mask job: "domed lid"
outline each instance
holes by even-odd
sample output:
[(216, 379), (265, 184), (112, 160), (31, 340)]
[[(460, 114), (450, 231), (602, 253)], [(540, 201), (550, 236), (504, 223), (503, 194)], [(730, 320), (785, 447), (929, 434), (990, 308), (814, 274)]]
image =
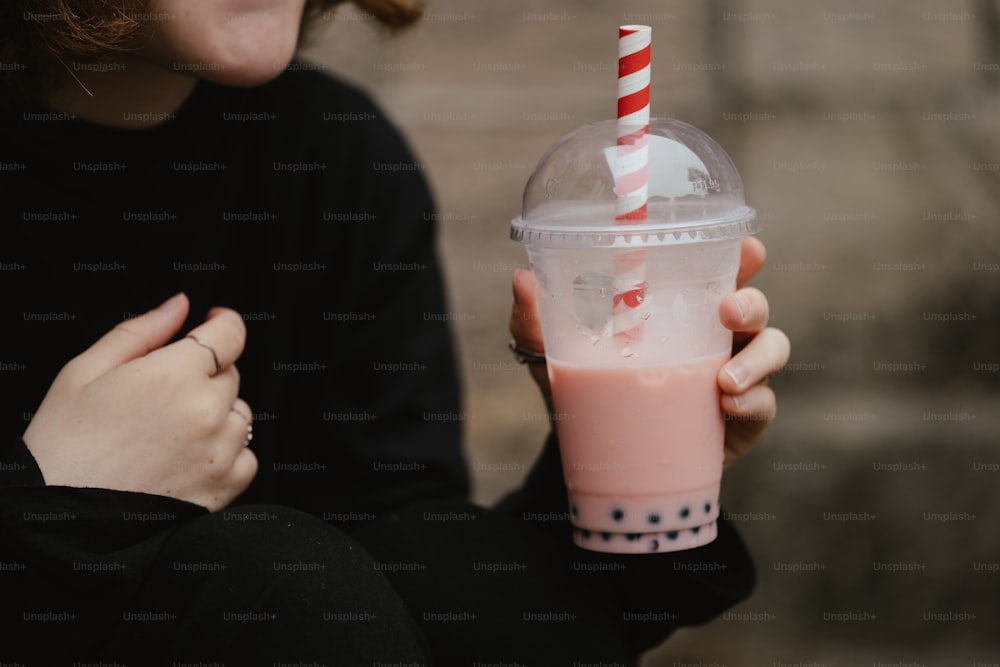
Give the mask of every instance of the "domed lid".
[(617, 144), (619, 131), (617, 120), (598, 121), (576, 128), (557, 141), (542, 158), (525, 186), (521, 216), (512, 221), (511, 239), (524, 243), (554, 247), (622, 246), (635, 247), (738, 238), (759, 231), (754, 210), (745, 204), (742, 182), (729, 156), (711, 137), (689, 124), (674, 119), (656, 118), (650, 121), (648, 132), (647, 206), (645, 220), (617, 220), (616, 175), (620, 183), (625, 171), (633, 169), (635, 157), (627, 158)]

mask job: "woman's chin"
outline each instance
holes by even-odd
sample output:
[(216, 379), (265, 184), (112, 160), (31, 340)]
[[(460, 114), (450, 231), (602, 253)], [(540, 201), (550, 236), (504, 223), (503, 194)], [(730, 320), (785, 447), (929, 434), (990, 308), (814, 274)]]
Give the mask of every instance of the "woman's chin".
[(192, 72), (204, 80), (221, 85), (235, 87), (252, 87), (264, 84), (274, 79), (284, 71), (290, 62), (292, 58), (250, 62), (246, 61), (226, 66), (219, 63), (213, 63), (211, 67), (198, 68)]

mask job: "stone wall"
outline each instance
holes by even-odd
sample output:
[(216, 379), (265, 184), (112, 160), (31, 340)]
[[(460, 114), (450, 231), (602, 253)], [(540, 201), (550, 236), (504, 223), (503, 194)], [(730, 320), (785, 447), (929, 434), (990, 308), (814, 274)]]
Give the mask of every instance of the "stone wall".
[(567, 129), (614, 115), (616, 27), (625, 22), (653, 26), (653, 114), (679, 117), (707, 131), (729, 151), (745, 180), (748, 202), (758, 210), (770, 258), (756, 282), (770, 298), (774, 322), (793, 339), (793, 361), (774, 381), (781, 415), (757, 450), (725, 476), (723, 498), (757, 556), (761, 584), (753, 599), (705, 627), (685, 631), (645, 660), (646, 667), (688, 664), (959, 665), (999, 663), (1000, 537), (1000, 325), (1000, 2), (911, 0), (640, 2), (548, 0), (544, 3), (432, 0), (423, 25), (390, 39), (348, 7), (326, 17), (307, 52), (321, 64), (368, 88), (405, 131), (435, 188), (440, 206), (441, 245), (468, 398), (463, 415), (478, 499), (488, 503), (516, 483), (528, 468), (548, 427), (541, 402), (506, 349), (511, 272), (526, 263), (523, 249), (507, 240), (509, 220), (519, 213), (521, 189), (542, 152)]

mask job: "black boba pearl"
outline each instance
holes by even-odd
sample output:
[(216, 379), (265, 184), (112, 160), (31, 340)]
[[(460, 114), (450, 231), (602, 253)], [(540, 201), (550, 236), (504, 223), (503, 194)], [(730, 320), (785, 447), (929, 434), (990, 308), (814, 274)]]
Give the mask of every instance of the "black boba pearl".
[(625, 513), (623, 509), (619, 508), (614, 508), (611, 513), (612, 519), (617, 522), (621, 522), (625, 517)]
[(581, 534), (583, 538), (589, 540), (592, 534), (590, 530), (583, 529), (582, 531), (581, 529)]
[(658, 550), (658, 541), (654, 539), (655, 540), (651, 540), (650, 545), (650, 551), (654, 552)]
[(660, 522), (661, 518), (659, 513), (650, 513), (647, 517), (647, 522), (654, 525)]
[(706, 501), (704, 505), (704, 512), (707, 514), (711, 513), (712, 505), (710, 501)]
[(679, 511), (679, 514), (680, 518), (685, 519), (689, 517), (690, 515), (690, 508), (686, 506)]
[(691, 528), (692, 533), (696, 535), (698, 534), (701, 528), (701, 526), (695, 526)]
[(631, 542), (633, 542), (637, 540), (641, 537), (641, 533), (627, 533), (626, 535), (626, 539)]
[(602, 540), (606, 542), (610, 542), (612, 539), (612, 534), (607, 532), (602, 532), (601, 535)]
[(575, 504), (571, 505), (570, 510), (571, 516), (575, 518), (578, 517), (579, 513), (577, 506)]
[(669, 540), (676, 540), (678, 536), (678, 531), (669, 531), (665, 533), (665, 535)]

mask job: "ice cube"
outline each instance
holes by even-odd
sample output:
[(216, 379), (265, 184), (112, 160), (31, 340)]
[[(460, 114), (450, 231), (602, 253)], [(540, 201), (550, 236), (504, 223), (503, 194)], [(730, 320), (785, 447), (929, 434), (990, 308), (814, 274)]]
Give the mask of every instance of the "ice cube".
[(612, 314), (612, 293), (613, 277), (593, 272), (588, 272), (578, 276), (574, 279), (573, 300), (575, 313), (580, 323), (589, 330), (603, 332), (609, 324)]

